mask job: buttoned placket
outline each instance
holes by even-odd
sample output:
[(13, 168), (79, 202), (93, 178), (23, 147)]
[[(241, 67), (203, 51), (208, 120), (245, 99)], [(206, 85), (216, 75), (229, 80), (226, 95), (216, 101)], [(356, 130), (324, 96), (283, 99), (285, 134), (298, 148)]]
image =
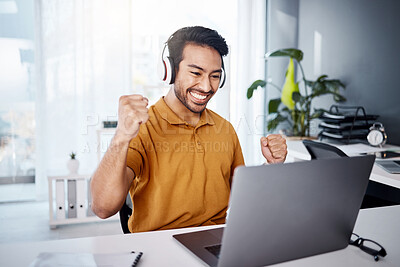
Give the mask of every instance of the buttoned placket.
[(193, 134), (195, 143), (196, 151), (202, 153), (204, 153), (204, 145), (203, 147), (199, 134), (198, 136), (198, 131), (200, 127), (205, 126), (203, 125), (199, 125), (201, 126), (196, 126), (193, 130)]
[[(198, 133), (199, 128), (214, 124), (213, 120), (210, 121), (209, 117), (206, 114), (204, 118), (202, 117), (198, 123), (195, 127), (189, 124), (181, 119), (168, 107), (163, 99), (157, 103), (156, 105), (159, 105), (159, 110), (161, 117), (165, 120), (171, 125), (176, 125), (184, 128), (185, 129), (190, 130), (190, 128), (193, 132), (193, 134), (194, 146), (197, 152), (204, 153), (205, 151), (204, 143), (202, 141)], [(203, 111), (206, 112), (208, 111)]]

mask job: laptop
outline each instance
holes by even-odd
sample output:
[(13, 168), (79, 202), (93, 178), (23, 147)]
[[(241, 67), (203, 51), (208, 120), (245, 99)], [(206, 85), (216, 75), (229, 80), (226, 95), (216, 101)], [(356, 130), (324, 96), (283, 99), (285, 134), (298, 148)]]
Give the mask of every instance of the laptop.
[(386, 171), (393, 174), (399, 174), (400, 172), (400, 160), (378, 160), (377, 159), (376, 164)]
[(173, 235), (176, 240), (207, 264), (211, 266), (263, 266), (301, 258), (346, 248), (349, 242), (368, 183), (375, 158), (374, 154), (365, 156), (315, 160), (300, 162), (249, 167), (240, 166), (236, 169), (234, 175), (229, 206), (230, 210), (225, 227), (202, 231)]

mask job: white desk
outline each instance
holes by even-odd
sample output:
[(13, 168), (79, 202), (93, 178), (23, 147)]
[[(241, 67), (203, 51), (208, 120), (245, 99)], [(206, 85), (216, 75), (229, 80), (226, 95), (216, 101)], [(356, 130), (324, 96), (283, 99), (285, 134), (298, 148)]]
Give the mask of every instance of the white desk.
[[(204, 266), (202, 262), (190, 253), (176, 241), (172, 238), (173, 234), (205, 229), (216, 226), (194, 228), (151, 232), (126, 235), (118, 235), (51, 241), (5, 245), (0, 245), (0, 266), (28, 266), (40, 252), (73, 252), (106, 253), (128, 252), (132, 250), (145, 252), (138, 266), (144, 267), (149, 266)], [(388, 254), (385, 258), (381, 258), (379, 262), (375, 262), (370, 255), (353, 246), (349, 246), (345, 249), (308, 258), (282, 263), (274, 266), (336, 266), (394, 266), (399, 266), (400, 260), (400, 205), (380, 208), (361, 210), (357, 220), (354, 232), (365, 238), (369, 238), (376, 241), (385, 247)]]
[[(375, 164), (371, 173), (370, 180), (391, 186), (400, 189), (400, 174), (391, 174), (387, 172)], [(310, 160), (311, 158), (309, 154), (304, 146), (301, 141), (287, 141), (288, 148), (288, 152), (287, 161)], [(400, 147), (394, 146), (385, 145), (385, 149), (396, 149), (400, 150)]]

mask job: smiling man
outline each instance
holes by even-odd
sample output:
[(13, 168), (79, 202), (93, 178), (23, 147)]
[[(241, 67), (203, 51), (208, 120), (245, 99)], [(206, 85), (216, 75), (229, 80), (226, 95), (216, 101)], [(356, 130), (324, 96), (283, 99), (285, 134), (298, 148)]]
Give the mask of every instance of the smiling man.
[[(234, 169), (244, 163), (241, 147), (235, 131), (230, 123), (206, 107), (209, 101), (224, 81), (224, 74), (222, 57), (227, 55), (228, 49), (224, 39), (214, 30), (197, 26), (183, 28), (174, 33), (167, 42), (169, 53), (167, 64), (171, 63), (165, 72), (170, 78), (171, 87), (168, 94), (148, 109), (148, 100), (140, 95), (128, 95), (120, 98), (117, 130), (107, 151), (92, 178), (91, 184), (92, 198), (92, 209), (100, 218), (106, 218), (118, 212), (123, 204), (129, 191), (133, 205), (133, 212), (128, 224), (129, 230), (135, 232), (217, 224), (223, 224), (225, 220)], [(279, 135), (270, 135), (261, 139), (261, 150), (268, 163), (283, 163), (287, 153), (286, 140)]]

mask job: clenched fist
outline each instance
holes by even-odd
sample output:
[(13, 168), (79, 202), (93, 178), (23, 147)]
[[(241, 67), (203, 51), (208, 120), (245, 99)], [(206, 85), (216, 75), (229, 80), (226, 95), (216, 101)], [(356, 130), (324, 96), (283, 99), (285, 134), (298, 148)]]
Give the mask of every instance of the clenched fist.
[(262, 137), (260, 140), (261, 144), (261, 150), (263, 155), (266, 159), (268, 163), (282, 163), (286, 160), (287, 150), (286, 139), (284, 138), (279, 134), (271, 134), (266, 137)]
[(133, 138), (137, 136), (141, 124), (147, 122), (148, 118), (149, 118), (147, 105), (149, 100), (141, 95), (126, 95), (120, 97), (119, 101), (118, 116), (118, 125), (116, 130), (116, 134), (117, 134), (125, 140), (129, 141)]

